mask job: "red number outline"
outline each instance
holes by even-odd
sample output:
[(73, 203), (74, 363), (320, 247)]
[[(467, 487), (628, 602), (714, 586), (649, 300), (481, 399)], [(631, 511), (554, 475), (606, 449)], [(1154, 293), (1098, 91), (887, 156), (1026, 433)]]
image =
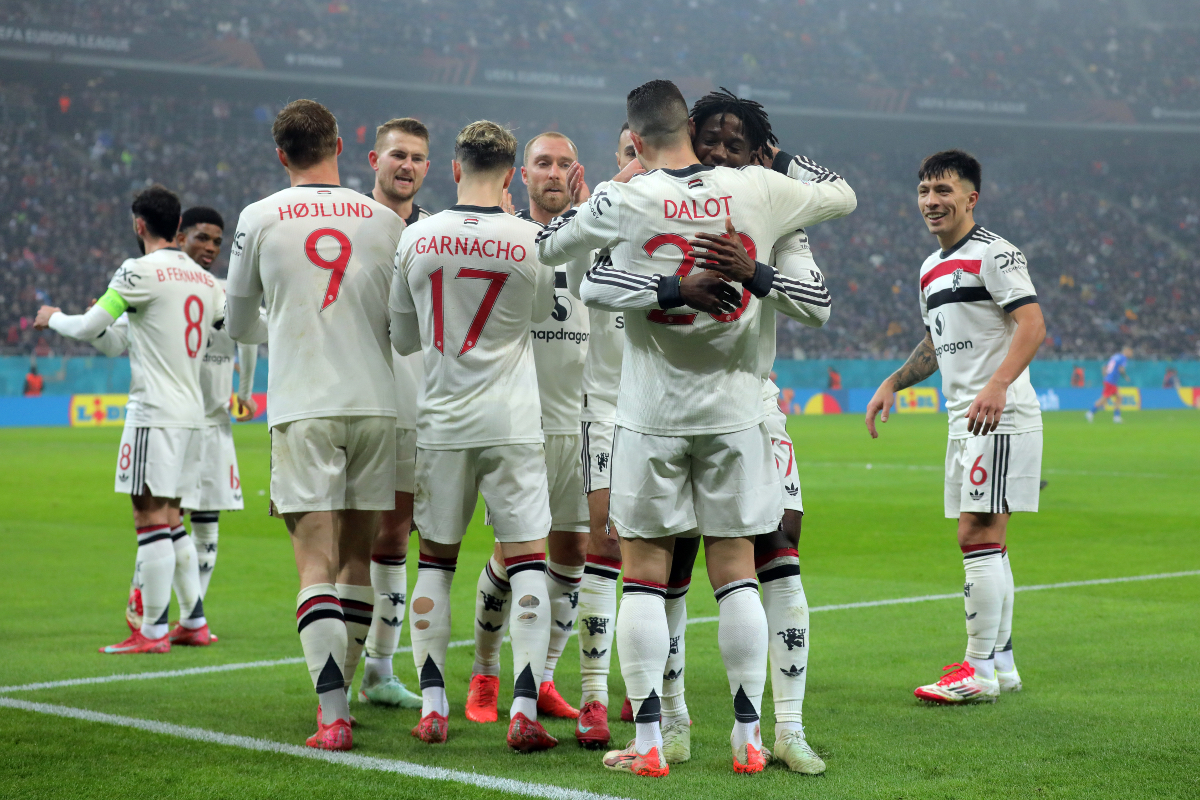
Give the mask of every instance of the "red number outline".
[[(692, 246), (684, 236), (677, 234), (658, 234), (647, 241), (642, 249), (650, 257), (661, 247), (670, 245), (679, 248), (682, 254), (682, 260), (674, 275), (683, 278), (690, 274), (695, 265), (695, 259)], [(661, 308), (647, 312), (647, 319), (652, 322), (669, 325), (693, 325), (698, 314), (694, 313), (671, 314)], [(740, 306), (736, 311), (724, 314), (709, 314), (716, 322), (729, 323), (738, 320), (744, 313), (748, 306), (751, 295), (748, 289), (743, 289)], [(747, 234), (737, 232), (751, 259), (756, 258), (756, 244)], [(722, 234), (723, 238), (727, 238), (729, 234)]]
[(430, 274), (432, 306), (433, 311), (434, 343), (437, 350), (444, 355), (443, 288), (443, 268), (439, 268)]
[(509, 277), (509, 273), (497, 271), (472, 268), (461, 268), (454, 278), (479, 279), (488, 280), (490, 283), (468, 329), (462, 348), (459, 353), (460, 357), (475, 347), (489, 318), (497, 299)]
[(129, 443), (125, 443), (121, 446), (118, 464), (119, 469), (122, 471), (128, 470), (131, 464), (131, 446)]
[[(352, 243), (343, 232), (334, 228), (321, 228), (311, 232), (305, 242), (305, 253), (310, 262), (319, 269), (330, 270), (331, 274), (323, 296), (322, 311), (336, 301), (340, 293), (340, 286), (352, 253)], [(336, 259), (327, 262), (317, 251), (317, 243), (326, 236), (332, 237), (339, 242), (341, 248)]]
[[(979, 455), (975, 461), (969, 473), (969, 478), (972, 485), (977, 486), (983, 485), (988, 479), (988, 475), (986, 469), (980, 466), (980, 462), (984, 455)], [(984, 476), (978, 481), (975, 480), (975, 474), (977, 470)]]
[[(184, 318), (187, 323), (184, 333), (186, 351), (190, 358), (196, 358), (204, 344), (204, 332), (202, 326), (204, 318), (204, 303), (197, 295), (190, 295), (185, 299), (183, 308)], [(197, 336), (196, 348), (192, 349), (191, 336), (194, 331)], [(191, 310), (198, 305), (197, 319), (193, 320)]]

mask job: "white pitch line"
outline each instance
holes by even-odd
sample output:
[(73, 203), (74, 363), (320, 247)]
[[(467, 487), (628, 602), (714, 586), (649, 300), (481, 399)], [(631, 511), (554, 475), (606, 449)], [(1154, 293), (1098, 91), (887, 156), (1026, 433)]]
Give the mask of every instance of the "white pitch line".
[(452, 782), (522, 796), (566, 800), (585, 797), (589, 800), (623, 800), (613, 796), (450, 769), (425, 766), (404, 761), (322, 750), (196, 728), (57, 705), (31, 702), (10, 698), (0, 698), (0, 707), (4, 707), (72, 719), (112, 725), (201, 742), (234, 747), (246, 750), (286, 755), (360, 769), (394, 774), (430, 780)]
[[(285, 659), (244, 662), (166, 671), (124, 674), (0, 687), (0, 695), (18, 692), (125, 681), (166, 678), (302, 663), (304, 658), (295, 657)], [(1022, 586), (1014, 587), (1017, 592), (1035, 591), (1196, 576), (1200, 576), (1200, 570), (1185, 571)], [(960, 598), (961, 592), (866, 601), (810, 607), (810, 613), (917, 603)], [(717, 616), (689, 618), (687, 625), (710, 623), (720, 621)], [(451, 648), (474, 646), (473, 640), (457, 640), (448, 644)], [(411, 652), (411, 647), (398, 648), (397, 653)]]
[[(842, 462), (812, 462), (798, 460), (796, 465), (801, 469), (806, 467), (821, 468), (848, 468), (869, 470), (880, 469), (940, 472), (944, 471), (944, 465)], [(1157, 479), (1179, 476), (1156, 473), (1140, 473), (1128, 472), (1075, 470), (1044, 468), (1042, 474), (1099, 477), (1136, 478)]]

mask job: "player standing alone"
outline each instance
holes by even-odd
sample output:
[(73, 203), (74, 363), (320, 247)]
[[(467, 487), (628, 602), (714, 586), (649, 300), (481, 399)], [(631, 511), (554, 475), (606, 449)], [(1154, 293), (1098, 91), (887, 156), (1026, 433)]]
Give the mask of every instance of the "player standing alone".
[[(230, 334), (239, 342), (271, 341), (271, 364), (268, 377), (268, 421), (271, 431), (271, 501), (275, 512), (283, 516), (294, 548), (301, 586), (297, 599), (297, 629), (319, 701), (318, 730), (306, 743), (315, 748), (345, 750), (352, 746), (347, 690), (370, 627), (374, 596), (370, 581), (370, 551), (379, 525), (378, 512), (395, 508), (396, 397), (388, 338), (387, 300), (394, 251), (405, 224), (390, 208), (340, 185), (337, 160), (343, 146), (333, 114), (316, 102), (298, 99), (284, 107), (271, 130), (291, 186), (243, 210), (233, 244), (228, 281)], [(265, 326), (259, 318), (259, 305), (265, 297), (267, 319)]]
[(917, 384), (940, 369), (949, 422), (944, 493), (945, 516), (958, 519), (958, 536), (965, 572), (964, 593), (968, 642), (964, 661), (947, 666), (941, 680), (914, 690), (918, 699), (947, 704), (995, 700), (1000, 692), (1022, 689), (1012, 652), (1013, 579), (1006, 547), (1007, 523), (1012, 512), (1038, 510), (1043, 421), (1027, 369), (1045, 335), (1045, 325), (1023, 254), (1014, 245), (976, 224), (973, 218), (981, 184), (981, 164), (966, 152), (952, 149), (926, 157), (919, 170), (918, 204), (928, 230), (936, 236), (942, 248), (927, 258), (920, 270), (920, 306), (927, 334), (903, 366), (879, 386), (866, 411), (866, 426), (874, 439), (876, 414), (886, 423), (896, 392)]
[(554, 273), (539, 262), (535, 249), (536, 225), (504, 213), (499, 202), (514, 173), (516, 142), (511, 133), (493, 122), (479, 121), (465, 127), (456, 138), (453, 170), (458, 189), (458, 204), (406, 229), (396, 254), (396, 271), (391, 293), (392, 342), (401, 355), (423, 351), (425, 386), (419, 406), (414, 520), (421, 533), (418, 576), (409, 607), (415, 665), (419, 672), (423, 697), (422, 718), (412, 735), (432, 745), (446, 741), (449, 707), (445, 690), (445, 662), (450, 633), (450, 591), (462, 538), (482, 492), (498, 542), (514, 600), (508, 621), (513, 650), (515, 685), (506, 742), (521, 753), (554, 747), (557, 743), (537, 721), (538, 681), (545, 667), (552, 617), (546, 574), (546, 540), (551, 524), (538, 390), (530, 331), (532, 323), (546, 319), (554, 305)]
[(1113, 354), (1106, 363), (1103, 372), (1103, 389), (1102, 394), (1091, 409), (1086, 412), (1086, 418), (1088, 422), (1092, 422), (1096, 412), (1100, 411), (1112, 397), (1113, 405), (1113, 423), (1122, 423), (1119, 389), (1117, 383), (1120, 378), (1128, 379), (1126, 371), (1126, 366), (1133, 353), (1132, 348), (1125, 346), (1120, 352)]

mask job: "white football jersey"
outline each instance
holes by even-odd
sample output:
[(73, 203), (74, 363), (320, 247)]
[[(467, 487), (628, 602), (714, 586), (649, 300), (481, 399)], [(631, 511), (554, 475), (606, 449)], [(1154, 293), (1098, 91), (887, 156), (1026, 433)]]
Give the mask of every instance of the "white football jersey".
[[(1016, 328), (1011, 312), (1022, 305), (1038, 302), (1023, 253), (1011, 243), (977, 225), (962, 240), (948, 250), (935, 252), (927, 258), (920, 269), (920, 304), (923, 321), (932, 338), (939, 367), (948, 415), (950, 439), (970, 437), (965, 414), (1007, 356)], [(1040, 408), (1027, 368), (1007, 389), (1006, 406), (995, 434), (1010, 434), (1042, 429)]]
[(392, 272), (392, 258), (405, 223), (387, 207), (362, 194), (343, 187), (315, 184), (291, 187), (251, 205), (242, 211), (232, 246), (226, 290), (234, 297), (256, 298), (261, 293), (265, 301), (271, 357), (268, 375), (268, 419), (271, 426), (298, 419), (339, 416), (396, 416), (396, 389), (392, 371), (387, 300)]
[(813, 164), (810, 180), (797, 181), (758, 166), (735, 169), (697, 165), (677, 170), (653, 170), (595, 192), (586, 204), (556, 219), (539, 238), (539, 253), (545, 262), (557, 265), (607, 247), (613, 265), (594, 265), (585, 276), (580, 292), (588, 306), (624, 313), (626, 337), (616, 417), (617, 425), (650, 435), (675, 436), (728, 433), (752, 427), (763, 419), (759, 358), (761, 298), (787, 294), (787, 279), (777, 270), (766, 266), (755, 289), (743, 288), (741, 306), (731, 313), (714, 316), (679, 306), (678, 283), (667, 278), (688, 275), (695, 265), (690, 240), (699, 232), (723, 234), (726, 216), (731, 218), (752, 257), (768, 253), (778, 239), (805, 226), (851, 213), (857, 203), (852, 189), (838, 176)]
[(214, 326), (224, 319), (224, 293), (217, 280), (180, 250), (173, 248), (163, 248), (143, 257), (124, 261), (107, 287), (118, 294), (126, 304), (131, 376), (126, 424), (137, 427), (160, 427), (195, 428), (207, 426), (200, 376), (203, 360)]
[(398, 248), (390, 305), (395, 314), (416, 314), (421, 338), (425, 381), (417, 416), (418, 446), (427, 449), (461, 449), (543, 441), (538, 383), (531, 336), (532, 323), (547, 319), (554, 307), (554, 271), (539, 261), (534, 242), (540, 226), (505, 213), (500, 208), (457, 205), (405, 229)]
[(392, 359), (396, 391), (397, 413), (397, 429), (417, 430), (417, 411), (420, 394), (424, 387), (423, 354), (418, 352), (403, 356), (392, 349)]
[(588, 310), (579, 299), (573, 297), (569, 294), (566, 270), (560, 269), (555, 272), (555, 289), (552, 312), (545, 320), (534, 324), (530, 334), (532, 341), (542, 414), (542, 427), (545, 434), (579, 435), (584, 366), (589, 346), (589, 319)]
[[(233, 377), (237, 352), (237, 345), (223, 327), (213, 332), (204, 355), (200, 375), (201, 389), (207, 416), (214, 421), (222, 421), (229, 416), (229, 405), (233, 390)], [(225, 281), (216, 279), (224, 291)]]

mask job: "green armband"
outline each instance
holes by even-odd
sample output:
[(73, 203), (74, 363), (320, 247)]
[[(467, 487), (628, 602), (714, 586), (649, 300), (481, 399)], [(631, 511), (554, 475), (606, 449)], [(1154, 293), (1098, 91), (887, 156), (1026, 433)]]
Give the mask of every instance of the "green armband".
[(96, 304), (112, 315), (114, 319), (118, 318), (130, 305), (114, 290), (110, 288), (99, 299)]

